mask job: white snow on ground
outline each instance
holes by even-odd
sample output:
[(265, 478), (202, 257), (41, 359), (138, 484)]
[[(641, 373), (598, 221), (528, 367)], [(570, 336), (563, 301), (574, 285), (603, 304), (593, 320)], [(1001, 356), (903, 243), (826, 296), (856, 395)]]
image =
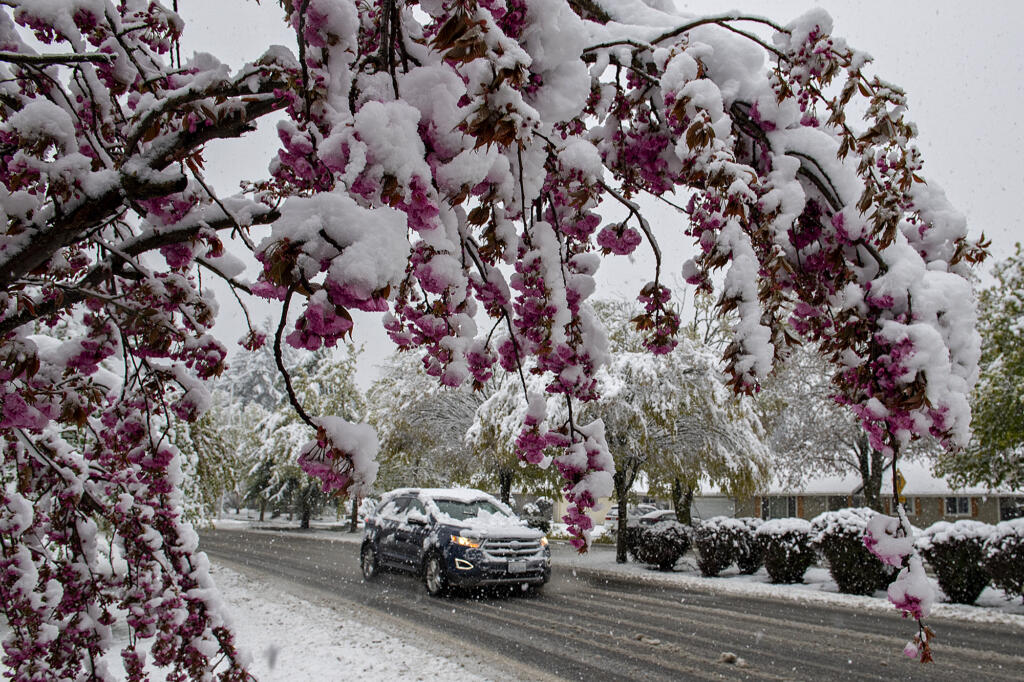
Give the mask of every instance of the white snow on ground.
[(249, 650), (253, 657), (251, 670), (261, 682), (304, 680), (331, 680), (354, 679), (394, 680), (456, 679), (476, 681), (485, 679), (470, 672), (457, 660), (439, 656), (384, 630), (358, 621), (335, 609), (318, 606), (267, 584), (215, 565), (212, 574), (224, 593), (239, 645)]
[[(239, 650), (250, 657), (249, 671), (261, 682), (292, 682), (298, 680), (336, 681), (341, 680), (420, 680), (453, 679), (470, 682), (487, 680), (467, 669), (467, 665), (479, 671), (480, 663), (439, 656), (407, 639), (361, 621), (337, 609), (322, 607), (288, 593), (267, 582), (251, 578), (214, 563), (211, 573), (222, 593)], [(117, 654), (107, 657), (115, 677), (125, 677)], [(163, 680), (162, 676), (156, 673), (154, 680)], [(115, 631), (115, 635), (127, 633)]]

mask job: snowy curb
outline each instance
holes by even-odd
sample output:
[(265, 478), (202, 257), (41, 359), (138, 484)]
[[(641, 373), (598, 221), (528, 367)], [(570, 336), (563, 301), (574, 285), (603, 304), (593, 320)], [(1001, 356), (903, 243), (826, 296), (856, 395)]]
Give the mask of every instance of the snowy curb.
[[(766, 598), (808, 604), (816, 604), (894, 614), (894, 608), (885, 598), (868, 596), (825, 592), (812, 589), (802, 589), (802, 585), (793, 586), (766, 584), (748, 581), (734, 582), (724, 578), (706, 578), (675, 573), (661, 574), (634, 564), (626, 564), (630, 567), (619, 570), (585, 566), (571, 562), (556, 562), (572, 570), (574, 574), (585, 573), (592, 577), (627, 582), (631, 580), (680, 588), (712, 594)], [(1015, 626), (1024, 630), (1024, 616), (996, 611), (988, 608), (954, 604), (939, 603), (934, 606), (931, 618)]]

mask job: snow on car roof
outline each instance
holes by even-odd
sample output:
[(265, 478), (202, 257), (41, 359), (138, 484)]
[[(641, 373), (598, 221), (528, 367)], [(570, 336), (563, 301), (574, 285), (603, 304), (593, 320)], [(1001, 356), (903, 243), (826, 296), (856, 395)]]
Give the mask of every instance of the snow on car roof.
[(469, 502), (481, 499), (495, 500), (494, 496), (481, 490), (468, 488), (399, 488), (386, 493), (383, 497), (392, 497), (404, 494), (422, 495), (427, 497), (453, 500), (463, 502)]
[[(381, 495), (382, 504), (396, 497), (404, 495), (416, 495), (423, 501), (436, 517), (452, 525), (465, 527), (469, 531), (500, 532), (504, 535), (511, 534), (520, 537), (533, 539), (545, 535), (541, 531), (525, 527), (512, 509), (490, 494), (477, 489), (463, 488), (399, 488)], [(475, 516), (463, 519), (456, 519), (437, 508), (435, 500), (448, 500), (467, 504), (480, 501), (486, 501), (493, 504), (502, 513), (492, 513), (484, 509), (477, 510)]]

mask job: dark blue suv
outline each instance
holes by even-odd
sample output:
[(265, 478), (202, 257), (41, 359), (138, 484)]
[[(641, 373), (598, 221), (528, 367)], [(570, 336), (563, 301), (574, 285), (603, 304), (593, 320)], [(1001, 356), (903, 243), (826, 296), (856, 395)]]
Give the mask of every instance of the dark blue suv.
[(365, 580), (373, 580), (382, 568), (393, 568), (422, 575), (428, 592), (434, 596), (446, 593), (450, 588), (502, 584), (519, 584), (536, 588), (547, 582), (550, 576), (550, 552), (546, 537), (541, 531), (527, 527), (509, 508), (487, 493), (469, 489), (422, 489), (404, 488), (385, 494), (374, 512), (366, 518), (361, 551), (361, 566)]

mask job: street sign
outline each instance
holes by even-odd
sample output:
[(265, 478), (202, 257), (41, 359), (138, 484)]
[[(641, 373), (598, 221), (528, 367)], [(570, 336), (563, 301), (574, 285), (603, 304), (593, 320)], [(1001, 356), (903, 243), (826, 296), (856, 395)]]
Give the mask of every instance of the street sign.
[(901, 472), (897, 469), (895, 474), (896, 490), (898, 499), (901, 504), (905, 504), (907, 500), (906, 496), (902, 495), (902, 492), (906, 484), (906, 481)]

